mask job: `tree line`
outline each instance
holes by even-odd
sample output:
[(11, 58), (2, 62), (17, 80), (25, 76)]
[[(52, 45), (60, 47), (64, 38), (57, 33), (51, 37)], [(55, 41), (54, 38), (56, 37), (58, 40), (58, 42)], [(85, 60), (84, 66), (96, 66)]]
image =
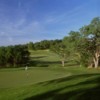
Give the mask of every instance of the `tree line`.
[(25, 66), (27, 63), (28, 65), (29, 57), (29, 53), (28, 49), (26, 45), (16, 45), (14, 46), (0, 47), (0, 66), (3, 67), (12, 67)]
[(43, 40), (39, 42), (33, 43), (34, 42), (29, 42), (27, 45), (29, 50), (41, 50), (50, 49), (51, 47), (52, 46), (56, 44), (58, 44), (62, 42), (62, 40), (58, 39), (54, 40)]

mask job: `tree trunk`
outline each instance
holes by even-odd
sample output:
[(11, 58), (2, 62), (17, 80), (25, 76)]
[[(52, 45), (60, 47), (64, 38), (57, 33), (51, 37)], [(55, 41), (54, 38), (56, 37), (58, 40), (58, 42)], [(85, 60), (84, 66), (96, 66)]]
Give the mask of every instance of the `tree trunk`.
[(88, 67), (89, 68), (93, 68), (94, 66), (94, 62), (91, 62)]
[(63, 68), (65, 65), (65, 61), (64, 60), (61, 61), (62, 63)]
[(99, 62), (98, 58), (96, 59), (95, 57), (94, 62), (94, 67), (97, 68), (98, 68)]
[(97, 68), (98, 68), (99, 64), (99, 54), (97, 53), (95, 53), (95, 56), (93, 60), (94, 62), (94, 67)]

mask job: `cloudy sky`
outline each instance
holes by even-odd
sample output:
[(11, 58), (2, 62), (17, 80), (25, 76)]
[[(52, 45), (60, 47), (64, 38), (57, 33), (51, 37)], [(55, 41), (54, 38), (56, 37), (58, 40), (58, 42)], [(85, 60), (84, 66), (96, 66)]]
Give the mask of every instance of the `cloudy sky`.
[(5, 45), (21, 44), (26, 43), (32, 41), (34, 42), (46, 39), (60, 39), (67, 35), (71, 30), (74, 30), (75, 31), (82, 27), (84, 25), (85, 25), (89, 24), (91, 20), (95, 17), (96, 17), (100, 16), (100, 0), (0, 0), (0, 46)]

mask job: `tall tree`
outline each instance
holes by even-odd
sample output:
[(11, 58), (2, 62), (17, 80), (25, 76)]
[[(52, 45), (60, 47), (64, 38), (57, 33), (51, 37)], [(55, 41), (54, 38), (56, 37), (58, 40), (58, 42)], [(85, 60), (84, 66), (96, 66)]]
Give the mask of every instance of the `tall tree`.
[(0, 47), (0, 66), (5, 67), (5, 66), (8, 67), (16, 67), (22, 65), (20, 66), (27, 64), (29, 60), (29, 54), (27, 46), (23, 45), (16, 45), (14, 46)]
[(3, 66), (6, 64), (6, 60), (4, 59), (6, 59), (5, 54), (5, 47), (0, 47), (0, 65)]
[(76, 31), (75, 33), (75, 31), (71, 31), (70, 33), (69, 31), (69, 35), (63, 38), (63, 43), (66, 47), (67, 51), (71, 52), (70, 53), (70, 57), (68, 57), (72, 60), (76, 61), (76, 62), (81, 64), (80, 60), (81, 62), (81, 56), (77, 48), (78, 46), (79, 43), (80, 45), (81, 37), (82, 37), (80, 33)]
[(55, 53), (60, 57), (63, 68), (65, 66), (65, 62), (69, 55), (70, 54), (69, 51), (68, 51), (63, 43), (58, 43), (56, 44), (51, 46), (51, 51), (53, 51)]
[(91, 55), (92, 57), (90, 65), (90, 67), (91, 67), (95, 66), (93, 67), (98, 68), (100, 60), (100, 17), (96, 17), (98, 18), (94, 18), (89, 25), (85, 26), (80, 29), (81, 33), (83, 33), (87, 39), (88, 40), (88, 44), (89, 46), (88, 47), (88, 51)]

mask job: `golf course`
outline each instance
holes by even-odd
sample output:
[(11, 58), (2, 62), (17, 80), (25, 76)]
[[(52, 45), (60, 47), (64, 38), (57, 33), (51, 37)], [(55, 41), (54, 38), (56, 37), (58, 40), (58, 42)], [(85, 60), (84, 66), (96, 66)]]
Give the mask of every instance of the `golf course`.
[[(90, 69), (83, 67), (81, 67), (74, 62), (72, 61), (66, 61), (65, 66), (66, 67), (62, 67), (60, 61), (59, 57), (55, 54), (48, 50), (39, 50), (37, 51), (31, 51), (31, 67), (30, 65), (26, 71), (25, 68), (26, 67), (14, 68), (6, 68), (0, 69), (0, 100), (90, 100), (99, 100), (100, 96), (99, 94), (100, 92), (100, 70), (94, 69)], [(33, 67), (32, 65), (33, 63)]]
[(100, 100), (100, 0), (0, 0), (0, 100)]

